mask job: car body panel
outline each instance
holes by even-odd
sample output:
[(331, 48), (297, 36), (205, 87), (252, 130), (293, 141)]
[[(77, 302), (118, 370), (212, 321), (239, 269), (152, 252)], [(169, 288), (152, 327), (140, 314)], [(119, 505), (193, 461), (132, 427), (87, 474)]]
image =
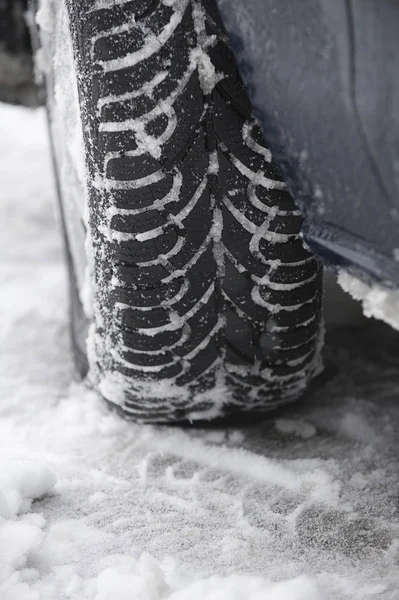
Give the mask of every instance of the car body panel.
[(219, 7), (245, 82), (268, 143), (305, 218), (304, 237), (312, 248), (327, 262), (337, 267), (344, 267), (361, 276), (397, 287), (399, 280), (399, 3), (395, 0), (252, 0), (219, 0)]

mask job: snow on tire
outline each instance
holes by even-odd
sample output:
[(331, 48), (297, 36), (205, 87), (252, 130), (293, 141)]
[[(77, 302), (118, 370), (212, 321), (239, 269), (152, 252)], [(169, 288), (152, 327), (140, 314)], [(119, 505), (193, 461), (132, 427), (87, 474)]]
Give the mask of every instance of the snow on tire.
[(93, 289), (93, 317), (88, 340), (89, 379), (110, 403), (118, 406), (129, 419), (158, 422), (209, 419), (241, 411), (264, 411), (299, 398), (318, 366), (321, 331), (321, 270), (313, 255), (305, 248), (300, 236), (301, 216), (288, 193), (253, 116), (213, 0), (97, 0), (67, 1), (76, 65), (87, 172), (88, 238)]

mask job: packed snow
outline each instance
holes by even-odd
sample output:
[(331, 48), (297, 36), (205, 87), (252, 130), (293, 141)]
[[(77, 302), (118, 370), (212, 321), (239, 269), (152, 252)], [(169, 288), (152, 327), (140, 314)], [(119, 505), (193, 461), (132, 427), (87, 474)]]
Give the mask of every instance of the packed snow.
[(399, 291), (390, 289), (377, 284), (370, 285), (362, 281), (343, 270), (341, 270), (338, 277), (338, 284), (355, 299), (361, 301), (364, 315), (373, 318), (380, 319), (399, 331)]
[(0, 394), (0, 599), (5, 600), (393, 600), (399, 599), (399, 485), (398, 462), (399, 438), (399, 347), (397, 333), (368, 321), (355, 330), (329, 331), (325, 373), (306, 398), (296, 406), (254, 423), (231, 423), (224, 428), (188, 429), (133, 425), (108, 412), (98, 395), (75, 380), (69, 345), (66, 276), (59, 235), (51, 209), (55, 195), (43, 112), (0, 105), (0, 246)]

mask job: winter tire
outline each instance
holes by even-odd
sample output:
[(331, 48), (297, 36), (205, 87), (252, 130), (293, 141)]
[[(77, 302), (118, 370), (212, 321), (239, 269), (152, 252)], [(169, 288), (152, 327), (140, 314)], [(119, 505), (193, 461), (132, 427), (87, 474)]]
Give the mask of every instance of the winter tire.
[[(299, 398), (318, 368), (321, 333), (321, 269), (301, 239), (301, 216), (288, 193), (253, 116), (213, 0), (70, 0), (47, 6), (38, 17), (47, 65), (48, 105), (70, 264), (75, 352), (82, 369), (88, 358), (90, 382), (110, 404), (117, 406), (127, 417), (138, 421), (163, 422), (204, 420), (244, 411), (266, 411)], [(85, 321), (90, 323), (86, 353), (84, 342)]]

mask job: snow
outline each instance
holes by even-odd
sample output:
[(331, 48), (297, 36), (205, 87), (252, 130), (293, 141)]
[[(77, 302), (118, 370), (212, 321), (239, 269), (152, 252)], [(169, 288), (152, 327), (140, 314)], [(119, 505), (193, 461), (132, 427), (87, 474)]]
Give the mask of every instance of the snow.
[[(77, 79), (74, 64), (72, 42), (69, 35), (69, 22), (65, 3), (59, 3), (58, 7), (50, 0), (42, 0), (36, 16), (36, 20), (41, 30), (42, 46), (35, 58), (37, 70), (45, 72), (50, 86), (54, 86), (54, 96), (49, 113), (57, 164), (62, 175), (59, 182), (64, 200), (64, 212), (69, 237), (75, 241), (69, 246), (75, 265), (79, 293), (87, 316), (92, 315), (92, 303), (90, 285), (90, 269), (85, 254), (85, 245), (90, 257), (90, 245), (85, 242), (86, 235), (82, 223), (88, 228), (87, 191), (85, 184), (86, 174), (84, 146), (78, 99)], [(64, 32), (64, 35), (53, 36), (54, 27), (58, 30)], [(58, 208), (59, 215), (58, 219), (61, 225), (61, 212)], [(52, 92), (48, 95), (52, 99)]]
[(53, 15), (52, 4), (52, 0), (41, 0), (39, 9), (37, 10), (35, 18), (37, 24), (42, 31), (50, 32), (53, 26), (52, 21)]
[(399, 330), (399, 291), (386, 288), (378, 284), (370, 285), (362, 281), (341, 269), (337, 280), (342, 289), (349, 293), (355, 299), (361, 301), (365, 317), (373, 317), (381, 320), (397, 330)]
[(209, 56), (205, 51), (202, 50), (198, 52), (198, 71), (200, 82), (201, 88), (205, 96), (206, 95), (210, 95), (217, 84), (222, 78), (223, 80), (223, 75), (217, 73), (213, 64)]
[(39, 498), (50, 490), (54, 485), (56, 480), (54, 475), (47, 467), (39, 464), (14, 460), (7, 462), (0, 462), (0, 518), (7, 518), (14, 517), (22, 511), (28, 510), (33, 499)]
[(0, 105), (0, 212), (0, 397), (0, 599), (10, 600), (397, 600), (399, 587), (398, 450), (399, 404), (398, 337), (387, 328), (368, 321), (359, 328), (331, 334), (324, 387), (316, 385), (305, 401), (278, 414), (246, 425), (238, 421), (224, 428), (188, 429), (134, 425), (109, 412), (95, 393), (75, 381), (69, 346), (66, 277), (58, 230), (54, 226), (51, 204), (54, 194), (46, 136), (44, 113)]
[(252, 132), (255, 126), (255, 123), (250, 123), (246, 121), (243, 126), (242, 133), (244, 143), (252, 150), (257, 153), (263, 156), (263, 157), (267, 162), (271, 162), (272, 158), (271, 151), (267, 148), (261, 145), (254, 140), (252, 136)]

